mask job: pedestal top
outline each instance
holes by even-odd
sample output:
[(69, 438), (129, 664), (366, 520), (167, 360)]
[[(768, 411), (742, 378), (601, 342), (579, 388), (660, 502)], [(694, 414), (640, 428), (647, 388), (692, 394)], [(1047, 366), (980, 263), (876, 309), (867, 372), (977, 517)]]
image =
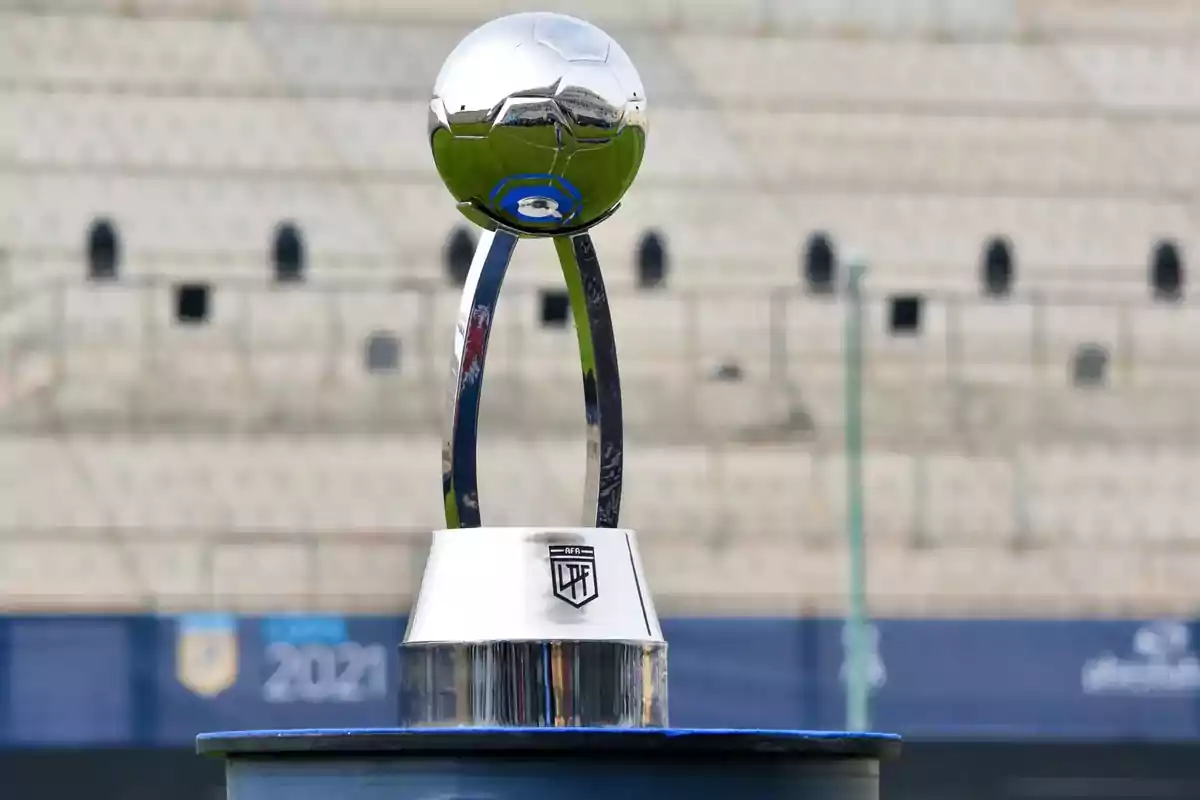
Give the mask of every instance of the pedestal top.
[(616, 756), (691, 757), (719, 753), (725, 757), (785, 756), (821, 759), (887, 759), (899, 754), (901, 738), (894, 734), (817, 731), (706, 729), (535, 728), (381, 729), (310, 729), (202, 733), (196, 740), (197, 753), (222, 756), (349, 755), (428, 756), (470, 752), (472, 757), (569, 754), (573, 759)]

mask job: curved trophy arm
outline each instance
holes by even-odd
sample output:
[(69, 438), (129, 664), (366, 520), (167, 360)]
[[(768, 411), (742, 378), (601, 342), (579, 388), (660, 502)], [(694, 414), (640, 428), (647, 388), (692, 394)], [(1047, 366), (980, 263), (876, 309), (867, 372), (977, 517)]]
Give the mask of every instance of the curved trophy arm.
[(501, 287), (519, 235), (504, 229), (482, 233), (464, 286), (457, 320), (448, 405), (447, 428), (443, 441), (443, 490), (447, 528), (477, 527), (481, 525), (478, 494), (477, 461), (476, 457), (478, 425), (486, 352)]
[(623, 476), (623, 427), (621, 390), (611, 313), (598, 259), (590, 235), (583, 232), (566, 237), (555, 238), (554, 242), (567, 287), (578, 338), (585, 402), (587, 459), (583, 517), (583, 526), (603, 528), (618, 528)]
[[(554, 239), (567, 287), (578, 338), (585, 400), (586, 440), (586, 470), (583, 523), (587, 527), (618, 528), (623, 472), (623, 433), (621, 392), (611, 314), (599, 264), (590, 236), (586, 232)], [(457, 323), (448, 408), (448, 426), (443, 443), (443, 493), (447, 528), (479, 527), (481, 523), (477, 471), (478, 422), (486, 352), (501, 286), (519, 235), (503, 228), (482, 234), (463, 292)]]

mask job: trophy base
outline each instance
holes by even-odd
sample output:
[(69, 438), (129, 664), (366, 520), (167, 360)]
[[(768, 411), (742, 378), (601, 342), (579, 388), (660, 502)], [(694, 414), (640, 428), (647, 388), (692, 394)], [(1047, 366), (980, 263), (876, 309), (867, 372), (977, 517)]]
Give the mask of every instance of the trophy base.
[(399, 693), (400, 719), (406, 727), (624, 727), (664, 727), (667, 723), (667, 645), (596, 641), (548, 641), (544, 642), (499, 642), (410, 645), (401, 648), (400, 668), (403, 679)]
[(405, 727), (663, 727), (667, 726), (667, 649), (644, 578), (633, 531), (601, 528), (463, 528), (435, 532), (421, 587), (400, 652), (399, 721)]
[(507, 729), (421, 731), (379, 730), (270, 731), (204, 734), (196, 740), (199, 753), (226, 758), (227, 797), (239, 800), (416, 800), (420, 798), (489, 798), (493, 800), (527, 800), (531, 798), (570, 798), (574, 800), (662, 800), (666, 798), (727, 798), (739, 800), (879, 800), (880, 763), (899, 754), (901, 743), (896, 736), (868, 733), (784, 731), (686, 730)]

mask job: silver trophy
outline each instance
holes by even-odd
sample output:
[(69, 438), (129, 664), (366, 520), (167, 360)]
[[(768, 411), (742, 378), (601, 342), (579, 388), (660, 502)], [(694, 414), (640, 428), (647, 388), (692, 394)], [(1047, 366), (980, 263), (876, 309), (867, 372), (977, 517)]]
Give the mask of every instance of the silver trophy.
[[(634, 532), (619, 528), (623, 451), (621, 392), (611, 317), (599, 264), (588, 230), (613, 213), (638, 172), (646, 141), (645, 94), (639, 75), (625, 51), (603, 31), (583, 21), (552, 13), (523, 13), (496, 19), (471, 32), (449, 55), (437, 79), (430, 108), (429, 138), (437, 168), (462, 213), (484, 230), (464, 287), (456, 328), (443, 456), (443, 488), (447, 529), (435, 532), (421, 587), (401, 648), (400, 722), (407, 727), (665, 727), (667, 723), (667, 649), (646, 583)], [(521, 237), (552, 239), (564, 274), (578, 337), (583, 383), (587, 467), (582, 527), (483, 528), (476, 465), (477, 432), (487, 346), (505, 272)]]

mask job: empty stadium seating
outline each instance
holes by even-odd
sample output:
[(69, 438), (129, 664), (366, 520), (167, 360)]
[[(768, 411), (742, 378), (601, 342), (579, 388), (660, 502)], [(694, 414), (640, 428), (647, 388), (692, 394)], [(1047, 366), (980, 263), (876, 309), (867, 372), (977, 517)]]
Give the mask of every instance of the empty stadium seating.
[[(613, 299), (628, 431), (625, 521), (643, 531), (646, 563), (664, 608), (775, 613), (838, 607), (844, 588), (846, 302), (804, 294), (798, 253), (810, 231), (828, 231), (846, 265), (855, 253), (869, 264), (863, 305), (866, 526), (873, 593), (895, 613), (1072, 609), (1177, 612), (1194, 597), (1195, 398), (1200, 365), (1195, 304), (1150, 302), (1148, 254), (1162, 236), (1195, 254), (1195, 193), (1200, 178), (1194, 38), (1200, 19), (1187, 3), (908, 3), (872, 18), (857, 4), (587, 2), (574, 11), (614, 27), (651, 91), (652, 137), (642, 173), (620, 212), (595, 232)], [(457, 289), (445, 284), (440, 251), (457, 216), (426, 153), (426, 96), (442, 58), (470, 25), (501, 10), (502, 2), (153, 0), (75, 0), (0, 10), (0, 103), (14, 124), (0, 134), (0, 173), (14, 202), (0, 208), (0, 571), (0, 605), (93, 607), (380, 608), (408, 602), (420, 573), (428, 529), (439, 525), (438, 435)], [(538, 325), (537, 289), (562, 282), (550, 246), (532, 241), (518, 249), (493, 335), (483, 413), (482, 490), (490, 524), (575, 520), (582, 463), (580, 387), (573, 332)], [(311, 265), (304, 285), (272, 286), (267, 262), (272, 231), (284, 219), (301, 226)], [(116, 223), (124, 254), (117, 282), (88, 284), (81, 257), (85, 231), (101, 215)], [(1008, 235), (1016, 249), (1016, 296), (981, 300), (978, 258), (990, 236)], [(665, 231), (673, 263), (667, 289), (636, 293), (632, 254), (647, 227)], [(183, 280), (210, 284), (210, 319), (198, 326), (174, 321), (174, 292)], [(1101, 345), (1111, 360), (1102, 388), (1073, 388), (1071, 362), (1081, 345)], [(904, 337), (888, 331), (889, 298), (912, 292), (924, 296), (920, 332)], [(369, 375), (362, 348), (376, 331), (399, 337), (399, 370)]]
[[(1021, 287), (1036, 288), (1064, 270), (1125, 272), (1135, 286), (1154, 238), (1173, 234), (1194, 251), (1185, 198), (1197, 161), (1190, 122), (1186, 51), (1077, 41), (1036, 45), (743, 37), (686, 33), (624, 37), (655, 93), (654, 132), (643, 175), (620, 214), (596, 234), (618, 274), (626, 274), (636, 238), (650, 224), (667, 230), (683, 268), (674, 277), (682, 284), (742, 283), (795, 284), (795, 252), (807, 231), (823, 227), (870, 258), (874, 280), (936, 288), (974, 289), (976, 260), (984, 237), (1005, 232), (1018, 243)], [(281, 218), (295, 218), (308, 230), (318, 271), (348, 264), (434, 275), (440, 235), (456, 220), (424, 150), (424, 98), (440, 60), (463, 30), (463, 23), (338, 22), (299, 15), (215, 19), (13, 14), (0, 37), (17, 56), (6, 67), (15, 112), (16, 192), (35, 201), (18, 210), (10, 248), (18, 260), (47, 251), (74, 252), (82, 230), (96, 213), (113, 215), (126, 233), (131, 269), (158, 271), (186, 256), (241, 270), (258, 264), (270, 228)]]

